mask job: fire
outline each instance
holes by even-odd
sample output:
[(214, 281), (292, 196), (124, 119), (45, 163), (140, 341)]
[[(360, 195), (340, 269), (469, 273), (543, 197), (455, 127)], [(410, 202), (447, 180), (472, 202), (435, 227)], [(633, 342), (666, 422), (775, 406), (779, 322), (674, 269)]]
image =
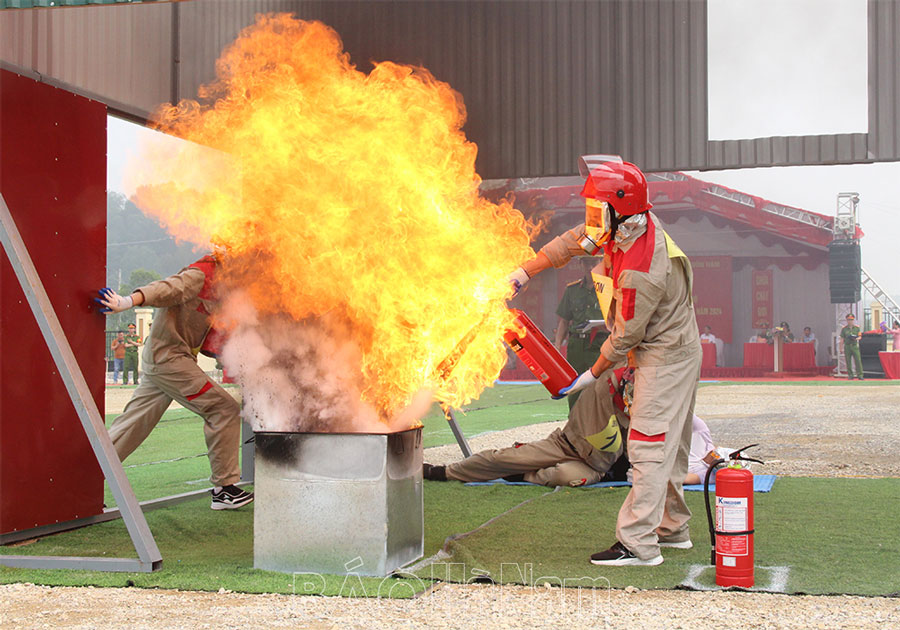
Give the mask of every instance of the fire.
[[(475, 160), (477, 148), (461, 131), (466, 115), (461, 95), (422, 68), (380, 61), (367, 75), (352, 64), (336, 32), (321, 23), (301, 21), (287, 15), (265, 15), (243, 31), (217, 62), (217, 81), (200, 89), (200, 101), (185, 101), (158, 111), (158, 129), (189, 141), (176, 150), (150, 146), (145, 149), (135, 201), (145, 212), (158, 218), (176, 238), (227, 250), (222, 282), (247, 294), (260, 317), (286, 317), (297, 322), (316, 322), (358, 349), (354, 378), (362, 396), (384, 421), (397, 415), (421, 389), (431, 389), (438, 400), (453, 406), (464, 405), (493, 383), (507, 359), (501, 336), (512, 320), (505, 303), (512, 293), (505, 279), (508, 273), (534, 254), (529, 244), (532, 227), (508, 200), (497, 205), (479, 197)], [(464, 339), (469, 342), (461, 354), (458, 344)], [(448, 369), (448, 355), (459, 360)]]

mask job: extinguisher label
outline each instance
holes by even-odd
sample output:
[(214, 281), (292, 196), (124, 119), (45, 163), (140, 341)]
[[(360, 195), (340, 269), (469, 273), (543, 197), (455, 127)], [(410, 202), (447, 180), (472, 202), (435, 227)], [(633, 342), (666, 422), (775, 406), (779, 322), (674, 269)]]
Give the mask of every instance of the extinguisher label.
[(716, 552), (721, 555), (730, 556), (744, 556), (748, 555), (748, 536), (724, 536), (718, 535), (716, 538)]
[(748, 530), (748, 499), (745, 497), (720, 497), (716, 496), (716, 523), (718, 531), (736, 532)]
[[(716, 496), (716, 529), (721, 532), (737, 532), (748, 531), (748, 499), (744, 497), (720, 497)], [(716, 540), (716, 553), (731, 556), (743, 556), (748, 555), (748, 536), (727, 536), (717, 535)]]

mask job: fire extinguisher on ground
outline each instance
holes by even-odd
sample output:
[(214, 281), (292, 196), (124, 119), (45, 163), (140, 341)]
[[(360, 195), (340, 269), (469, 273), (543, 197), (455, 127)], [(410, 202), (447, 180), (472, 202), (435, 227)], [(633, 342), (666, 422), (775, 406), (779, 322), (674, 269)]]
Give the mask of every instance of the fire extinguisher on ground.
[(715, 566), (716, 584), (723, 587), (736, 587), (751, 588), (754, 584), (754, 531), (753, 498), (753, 473), (741, 465), (742, 461), (765, 463), (760, 460), (744, 457), (741, 452), (758, 445), (752, 444), (731, 453), (728, 457), (729, 465), (716, 473), (715, 486), (715, 519), (712, 513), (709, 502), (709, 484), (711, 476), (717, 467), (726, 463), (725, 459), (718, 458), (708, 468), (704, 482), (704, 493), (711, 545), (711, 563)]

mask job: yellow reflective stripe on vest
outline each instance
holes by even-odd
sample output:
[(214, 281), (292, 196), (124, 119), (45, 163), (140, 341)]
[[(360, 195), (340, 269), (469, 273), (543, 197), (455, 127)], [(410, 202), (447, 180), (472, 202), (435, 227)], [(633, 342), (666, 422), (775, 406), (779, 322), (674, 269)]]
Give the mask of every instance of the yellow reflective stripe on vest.
[(614, 452), (618, 451), (622, 444), (622, 440), (620, 428), (615, 413), (610, 418), (607, 425), (601, 432), (588, 436), (585, 438), (595, 449), (605, 452)]
[(598, 301), (599, 306), (605, 320), (608, 320), (609, 310), (613, 297), (613, 283), (612, 278), (595, 272), (591, 272), (593, 282)]
[(691, 294), (689, 296), (689, 304), (693, 307), (692, 282), (692, 276), (688, 272), (690, 263), (689, 259), (671, 237), (663, 230), (664, 235), (667, 248), (667, 252), (670, 259), (675, 258), (680, 258), (684, 259), (683, 268), (684, 268), (687, 285)]
[(664, 235), (666, 243), (668, 255), (669, 258), (674, 258), (678, 257), (687, 258), (685, 254), (669, 235), (663, 230)]

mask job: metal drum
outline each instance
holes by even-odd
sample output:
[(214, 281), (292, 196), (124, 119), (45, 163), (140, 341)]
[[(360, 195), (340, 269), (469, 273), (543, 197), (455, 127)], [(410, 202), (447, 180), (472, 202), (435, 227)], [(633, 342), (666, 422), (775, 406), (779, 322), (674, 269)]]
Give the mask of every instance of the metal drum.
[(317, 573), (383, 576), (423, 556), (424, 528), (422, 470), (423, 458), (422, 431), (421, 427), (391, 434), (341, 433), (257, 433), (255, 459), (254, 568), (289, 573)]

